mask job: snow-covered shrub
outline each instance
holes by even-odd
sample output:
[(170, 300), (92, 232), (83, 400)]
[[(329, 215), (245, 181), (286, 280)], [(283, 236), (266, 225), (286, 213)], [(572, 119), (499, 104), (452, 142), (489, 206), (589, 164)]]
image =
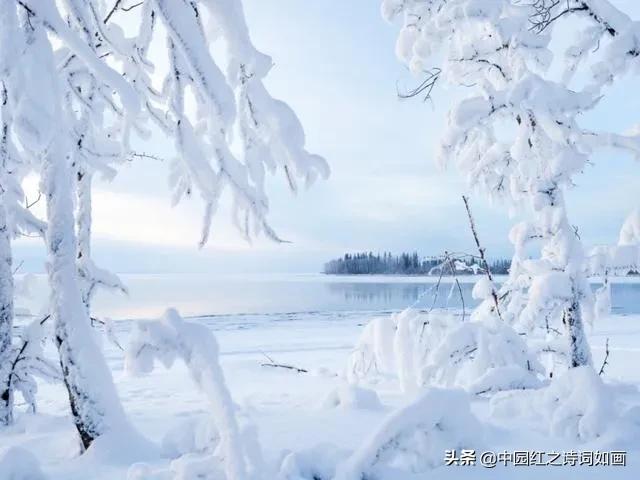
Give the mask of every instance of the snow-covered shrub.
[(545, 388), (522, 392), (504, 392), (493, 397), (490, 403), (492, 415), (509, 420), (528, 418), (531, 424), (543, 429), (544, 433), (586, 442), (603, 436), (618, 420), (620, 413), (614, 406), (614, 394), (592, 368), (586, 366), (569, 370), (558, 376)]
[(360, 480), (364, 478), (398, 479), (409, 473), (421, 473), (442, 465), (445, 450), (450, 449), (474, 448), (480, 440), (481, 425), (471, 412), (467, 395), (461, 391), (431, 388), (413, 402), (389, 415), (350, 457), (338, 466), (335, 480)]
[(375, 382), (383, 378), (398, 378), (404, 391), (416, 390), (419, 371), (425, 360), (429, 350), (436, 347), (447, 331), (460, 323), (460, 319), (451, 313), (436, 311), (427, 313), (409, 308), (397, 314), (372, 320), (364, 329), (349, 359), (346, 370), (346, 376), (349, 382), (356, 383), (363, 381)]
[[(160, 320), (138, 321), (125, 355), (125, 369), (135, 375), (151, 371), (156, 358), (169, 368), (177, 358), (183, 359), (194, 381), (204, 393), (212, 408), (212, 412), (220, 438), (225, 475), (228, 480), (243, 480), (248, 478), (248, 468), (256, 453), (247, 450), (237, 423), (235, 408), (230, 393), (227, 388), (218, 358), (219, 352), (218, 345), (212, 332), (205, 326), (191, 322), (185, 322), (175, 309), (168, 309)], [(194, 461), (194, 467), (187, 467), (187, 459), (175, 460), (176, 478), (187, 479), (187, 473), (198, 470), (200, 463), (209, 465), (210, 459), (203, 457), (202, 461)]]
[(0, 457), (0, 477), (4, 480), (45, 480), (46, 478), (40, 468), (38, 461), (31, 453), (24, 449), (19, 447), (11, 447), (4, 452)]
[(373, 381), (382, 376), (394, 375), (396, 371), (393, 344), (396, 328), (395, 316), (376, 318), (370, 321), (364, 328), (348, 361), (345, 374), (348, 380), (354, 384), (362, 380)]
[(44, 356), (43, 343), (45, 333), (44, 326), (45, 320), (37, 318), (23, 328), (18, 336), (18, 340), (8, 352), (8, 358), (0, 364), (0, 378), (6, 379), (7, 384), (2, 386), (2, 392), (7, 392), (10, 398), (2, 399), (10, 407), (13, 403), (13, 395), (15, 391), (20, 393), (31, 412), (36, 412), (37, 378), (47, 381), (61, 380), (61, 375), (58, 366)]
[(347, 457), (349, 453), (331, 444), (321, 444), (312, 448), (287, 454), (283, 460), (279, 471), (278, 478), (282, 480), (328, 480), (333, 479), (335, 475), (336, 465)]
[(538, 375), (543, 374), (543, 369), (522, 338), (510, 326), (496, 318), (491, 312), (480, 309), (473, 314), (472, 321), (463, 322), (460, 317), (450, 313), (433, 311), (428, 313), (408, 309), (389, 318), (374, 319), (364, 330), (347, 366), (347, 379), (353, 383), (364, 380), (377, 379), (381, 374), (399, 379), (403, 391), (408, 392), (424, 386), (460, 387), (474, 393), (486, 393), (512, 389), (533, 388), (539, 386)]
[(446, 387), (462, 387), (474, 393), (483, 393), (514, 389), (530, 388), (539, 386), (537, 374), (542, 373), (542, 369), (534, 356), (530, 354), (527, 345), (512, 328), (498, 320), (488, 320), (484, 322), (473, 321), (464, 323), (449, 331), (436, 348), (429, 353), (420, 375), (420, 383), (425, 386), (432, 385)]
[(356, 385), (340, 385), (330, 392), (323, 402), (323, 408), (330, 408), (357, 409), (368, 409), (373, 410), (383, 408), (376, 391), (360, 387)]

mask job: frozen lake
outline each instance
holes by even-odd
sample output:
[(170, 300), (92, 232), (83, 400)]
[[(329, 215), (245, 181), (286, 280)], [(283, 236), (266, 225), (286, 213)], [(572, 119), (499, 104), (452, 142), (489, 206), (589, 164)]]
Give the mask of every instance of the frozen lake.
[[(175, 307), (185, 316), (311, 312), (377, 312), (399, 310), (413, 304), (422, 308), (428, 308), (434, 300), (436, 277), (376, 276), (331, 276), (319, 274), (279, 275), (172, 275), (123, 275), (122, 279), (129, 288), (129, 295), (101, 293), (95, 298), (93, 314), (118, 319), (158, 317), (167, 307)], [(612, 288), (613, 314), (640, 314), (640, 279), (635, 276), (614, 280)], [(41, 312), (46, 304), (47, 292), (45, 278), (39, 275), (35, 278), (31, 298), (19, 302), (19, 306), (25, 306), (35, 313)], [(451, 279), (443, 279), (436, 300), (436, 307), (460, 307), (460, 297), (456, 290), (451, 294)], [(471, 307), (477, 303), (470, 296), (475, 277), (460, 277), (466, 306)]]

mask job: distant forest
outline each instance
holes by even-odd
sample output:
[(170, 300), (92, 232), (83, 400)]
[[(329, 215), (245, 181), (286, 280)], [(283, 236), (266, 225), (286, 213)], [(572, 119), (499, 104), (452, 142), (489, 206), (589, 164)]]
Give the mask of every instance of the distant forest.
[[(394, 255), (389, 252), (374, 254), (370, 252), (362, 252), (358, 253), (347, 253), (341, 258), (331, 260), (324, 265), (324, 274), (393, 274), (416, 275), (440, 275), (442, 269), (444, 274), (452, 274), (454, 268), (456, 274), (473, 274), (483, 270), (479, 269), (479, 265), (472, 260), (457, 260), (452, 264), (448, 262), (444, 263), (444, 257), (420, 257), (417, 252)], [(490, 262), (491, 272), (495, 274), (507, 274), (510, 267), (510, 260), (501, 259)]]

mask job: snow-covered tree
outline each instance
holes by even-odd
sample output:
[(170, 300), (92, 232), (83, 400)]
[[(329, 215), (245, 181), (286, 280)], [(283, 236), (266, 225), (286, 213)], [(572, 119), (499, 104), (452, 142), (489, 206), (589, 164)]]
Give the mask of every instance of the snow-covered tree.
[[(613, 146), (638, 152), (640, 138), (590, 130), (578, 122), (581, 114), (596, 107), (602, 95), (602, 87), (637, 64), (634, 53), (639, 27), (606, 0), (520, 2), (513, 0), (484, 1), (480, 0), (384, 0), (382, 13), (389, 19), (402, 18), (402, 25), (397, 44), (397, 54), (414, 72), (428, 77), (415, 93), (429, 94), (437, 81), (444, 81), (467, 93), (450, 111), (439, 154), (442, 164), (456, 164), (471, 185), (528, 213), (529, 220), (516, 226), (511, 234), (516, 250), (509, 279), (501, 293), (507, 320), (521, 327), (536, 327), (547, 321), (564, 334), (565, 342), (563, 352), (569, 367), (591, 364), (591, 357), (584, 331), (584, 320), (591, 317), (593, 300), (585, 275), (585, 257), (580, 239), (568, 218), (564, 197), (574, 178), (589, 161), (594, 149), (603, 146)], [(561, 80), (555, 79), (550, 70), (554, 57), (550, 43), (562, 21), (574, 14), (583, 16), (586, 24), (574, 25), (567, 56), (570, 60)], [(603, 44), (602, 54), (588, 64), (596, 74), (586, 80), (580, 69), (591, 50), (600, 40)], [(532, 246), (539, 246), (539, 255), (531, 260), (525, 255)], [(570, 83), (581, 72), (580, 82)]]
[(0, 63), (0, 100), (0, 212), (0, 425), (6, 425), (12, 421), (13, 394), (12, 367), (16, 360), (16, 349), (12, 342), (14, 309), (13, 305), (15, 293), (14, 286), (13, 256), (11, 248), (11, 241), (17, 234), (40, 235), (44, 233), (45, 225), (29, 212), (20, 183), (30, 168), (27, 162), (19, 154), (11, 134), (12, 129), (18, 127), (15, 123), (15, 111), (20, 111), (20, 106), (14, 93), (20, 82), (20, 76), (12, 73), (12, 66), (24, 45), (18, 33), (18, 20), (16, 6), (10, 2), (4, 2), (0, 7)]
[[(91, 209), (91, 176), (97, 171), (112, 173), (113, 163), (135, 156), (128, 141), (133, 134), (142, 140), (149, 137), (149, 127), (175, 139), (176, 155), (171, 176), (177, 200), (197, 189), (205, 204), (205, 220), (201, 243), (206, 242), (222, 189), (228, 187), (235, 199), (235, 222), (247, 238), (260, 232), (275, 240), (279, 239), (267, 222), (268, 204), (265, 188), (265, 172), (281, 167), (292, 190), (297, 191), (299, 178), (309, 183), (329, 173), (325, 160), (304, 150), (304, 134), (298, 119), (287, 105), (270, 97), (262, 82), (271, 65), (270, 59), (253, 48), (240, 2), (229, 2), (148, 0), (129, 7), (119, 0), (108, 8), (102, 0), (55, 2), (18, 0), (2, 2), (2, 33), (8, 40), (0, 44), (3, 68), (0, 73), (6, 94), (2, 116), (6, 137), (17, 144), (20, 158), (37, 165), (47, 209), (46, 239), (52, 315), (63, 378), (68, 391), (73, 418), (84, 449), (105, 432), (125, 426), (126, 421), (110, 373), (90, 331), (90, 299), (96, 285), (122, 288), (116, 277), (93, 266), (90, 255)], [(0, 353), (7, 349), (11, 317), (10, 250), (8, 241), (0, 239), (3, 260), (1, 300), (8, 315), (0, 324)], [(168, 70), (156, 76), (148, 52), (152, 39), (165, 41)], [(226, 52), (217, 60), (212, 53), (214, 44), (226, 45)], [(3, 194), (2, 205), (6, 217), (10, 205)], [(204, 28), (203, 17), (211, 23), (211, 28)], [(239, 140), (239, 149), (234, 142), (234, 132)]]

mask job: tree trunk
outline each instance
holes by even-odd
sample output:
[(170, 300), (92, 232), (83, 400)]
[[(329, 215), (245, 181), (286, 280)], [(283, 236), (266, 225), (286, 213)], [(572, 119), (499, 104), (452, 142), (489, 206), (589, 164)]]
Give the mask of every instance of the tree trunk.
[(572, 302), (564, 311), (564, 321), (569, 341), (569, 362), (570, 368), (573, 368), (587, 365), (591, 365), (591, 358), (590, 349), (585, 334), (578, 296), (574, 294), (574, 298)]
[(77, 170), (76, 176), (77, 186), (77, 207), (76, 218), (77, 242), (77, 263), (81, 279), (81, 293), (83, 303), (89, 317), (91, 313), (90, 303), (93, 290), (93, 285), (92, 272), (87, 269), (90, 267), (91, 255), (91, 232), (92, 216), (91, 212), (92, 204), (92, 174), (82, 167)]
[(11, 424), (13, 417), (13, 390), (10, 383), (12, 344), (12, 334), (14, 310), (13, 305), (14, 287), (13, 283), (12, 256), (10, 238), (10, 231), (7, 221), (6, 209), (3, 201), (0, 205), (0, 426)]
[(88, 315), (83, 303), (78, 279), (76, 261), (76, 238), (74, 226), (74, 208), (73, 204), (74, 184), (72, 180), (74, 173), (68, 153), (61, 141), (61, 134), (51, 147), (44, 162), (43, 181), (47, 204), (48, 230), (46, 240), (49, 258), (48, 271), (51, 293), (51, 311), (55, 324), (55, 342), (58, 348), (64, 383), (67, 389), (74, 422), (84, 449), (88, 448), (93, 440), (109, 430), (123, 427), (127, 423), (110, 372), (99, 348), (94, 341)]

